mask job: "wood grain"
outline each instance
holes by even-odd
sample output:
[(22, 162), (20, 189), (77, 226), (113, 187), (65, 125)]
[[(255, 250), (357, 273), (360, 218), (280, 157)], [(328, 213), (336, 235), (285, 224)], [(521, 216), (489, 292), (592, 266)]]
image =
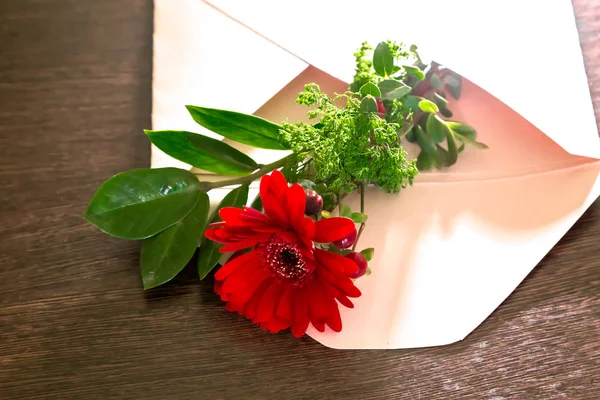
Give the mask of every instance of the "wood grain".
[[(0, 399), (12, 399), (384, 399), (596, 399), (600, 390), (600, 202), (596, 202), (514, 293), (478, 329), (460, 343), (438, 348), (390, 351), (335, 351), (322, 346), (307, 337), (297, 341), (286, 333), (273, 336), (258, 329), (239, 316), (227, 312), (212, 291), (210, 282), (197, 282), (194, 268), (188, 268), (171, 284), (150, 292), (142, 292), (138, 271), (139, 244), (110, 238), (83, 222), (82, 213), (98, 185), (117, 171), (149, 165), (149, 147), (141, 129), (150, 127), (152, 7), (151, 0), (4, 0), (0, 1), (0, 277)], [(600, 4), (592, 0), (574, 1), (597, 118), (600, 113)]]

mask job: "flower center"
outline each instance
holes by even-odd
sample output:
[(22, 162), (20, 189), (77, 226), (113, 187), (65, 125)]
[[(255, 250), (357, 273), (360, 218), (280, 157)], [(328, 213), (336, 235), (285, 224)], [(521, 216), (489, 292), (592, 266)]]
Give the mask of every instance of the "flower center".
[(307, 263), (301, 251), (297, 245), (288, 241), (283, 238), (274, 235), (267, 241), (260, 243), (255, 247), (264, 269), (272, 276), (280, 280), (298, 287), (302, 287), (309, 277), (310, 277), (316, 268), (311, 263)]

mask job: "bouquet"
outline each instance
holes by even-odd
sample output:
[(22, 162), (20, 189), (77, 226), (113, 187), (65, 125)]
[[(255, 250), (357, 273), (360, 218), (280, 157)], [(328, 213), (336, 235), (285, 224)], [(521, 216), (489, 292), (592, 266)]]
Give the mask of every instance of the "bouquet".
[[(311, 124), (285, 121), (279, 124), (252, 115), (197, 106), (187, 106), (190, 115), (198, 124), (237, 143), (282, 152), (281, 157), (270, 164), (261, 164), (234, 147), (212, 138), (186, 131), (145, 131), (146, 135), (155, 146), (172, 157), (202, 170), (227, 177), (221, 180), (201, 181), (190, 171), (174, 168), (136, 169), (117, 174), (105, 182), (94, 195), (85, 214), (85, 219), (107, 234), (120, 238), (141, 241), (140, 267), (144, 290), (167, 283), (185, 267), (197, 252), (197, 266), (200, 279), (205, 279), (214, 268), (214, 290), (227, 305), (227, 310), (239, 313), (272, 333), (290, 328), (293, 336), (302, 337), (310, 324), (322, 333), (327, 327), (337, 333), (343, 328), (338, 305), (353, 308), (352, 299), (362, 295), (355, 281), (371, 274), (369, 264), (377, 249), (360, 247), (361, 232), (368, 228), (368, 216), (365, 212), (365, 188), (371, 186), (394, 195), (410, 186), (418, 172), (451, 167), (465, 147), (486, 148), (472, 127), (452, 119), (447, 97), (460, 98), (462, 81), (460, 76), (434, 62), (424, 63), (416, 47), (385, 40), (373, 48), (364, 42), (356, 53), (356, 74), (346, 93), (327, 95), (314, 83), (307, 83), (296, 99), (297, 104), (306, 105)], [(209, 194), (215, 188), (231, 188), (212, 213)], [(249, 200), (249, 185), (258, 180), (260, 184), (259, 196)], [(348, 196), (360, 196), (360, 209), (351, 209), (345, 201)], [(410, 145), (420, 149), (416, 160), (410, 160), (404, 147)]]

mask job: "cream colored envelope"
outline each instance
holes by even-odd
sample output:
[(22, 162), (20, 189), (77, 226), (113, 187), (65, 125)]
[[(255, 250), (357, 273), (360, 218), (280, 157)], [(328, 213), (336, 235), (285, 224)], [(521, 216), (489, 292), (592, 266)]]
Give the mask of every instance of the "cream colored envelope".
[[(356, 281), (363, 294), (352, 310), (342, 308), (343, 331), (339, 333), (309, 329), (308, 334), (326, 346), (337, 348), (407, 348), (442, 345), (461, 340), (479, 325), (509, 295), (600, 194), (600, 144), (570, 0), (426, 1), (373, 1), (354, 4), (348, 1), (188, 0), (155, 0), (153, 129), (184, 129), (219, 137), (194, 124), (183, 105), (190, 104), (254, 113), (277, 122), (305, 120), (305, 109), (293, 103), (303, 84), (315, 81), (329, 92), (344, 92), (353, 75), (353, 52), (364, 39), (374, 44), (387, 38), (418, 44), (423, 53), (466, 77), (461, 100), (450, 104), (456, 119), (474, 126), (489, 150), (466, 149), (456, 165), (443, 171), (419, 174), (414, 186), (392, 196), (373, 189), (367, 195), (366, 211), (370, 218), (359, 246), (376, 248), (371, 275)], [(152, 167), (173, 166), (192, 169), (152, 148)], [(252, 157), (263, 162), (281, 157), (280, 152), (255, 151)], [(216, 203), (227, 191), (211, 191), (211, 199)]]

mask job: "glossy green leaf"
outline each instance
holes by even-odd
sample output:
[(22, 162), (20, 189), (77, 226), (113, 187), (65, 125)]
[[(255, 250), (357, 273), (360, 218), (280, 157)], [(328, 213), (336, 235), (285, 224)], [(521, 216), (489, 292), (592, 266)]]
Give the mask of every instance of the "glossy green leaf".
[(421, 171), (428, 171), (432, 169), (435, 163), (435, 158), (424, 151), (421, 151), (418, 156), (417, 158), (416, 165), (418, 170)]
[(434, 142), (440, 143), (445, 140), (448, 134), (449, 129), (446, 125), (446, 123), (435, 114), (431, 112), (428, 116), (426, 124), (426, 132), (430, 135)]
[(390, 48), (386, 42), (380, 42), (375, 49), (373, 57), (373, 66), (376, 72), (379, 76), (386, 77), (393, 73), (393, 57)]
[(431, 113), (435, 113), (439, 111), (439, 110), (438, 106), (434, 103), (426, 99), (422, 99), (418, 104), (420, 109), (425, 112)]
[(462, 79), (458, 74), (452, 73), (444, 77), (444, 82), (448, 90), (454, 99), (459, 99), (462, 91)]
[(461, 135), (457, 133), (455, 133), (457, 138), (464, 144), (481, 149), (485, 149), (490, 148), (485, 144), (477, 141), (466, 136)]
[(436, 144), (437, 152), (437, 156), (436, 158), (437, 162), (435, 166), (439, 169), (443, 166), (447, 167), (451, 165), (452, 165), (451, 159), (449, 153), (446, 149), (442, 147), (438, 144)]
[(363, 95), (370, 95), (374, 97), (381, 97), (381, 93), (379, 88), (374, 84), (370, 82), (368, 82), (360, 88), (360, 93)]
[(349, 218), (351, 216), (352, 212), (351, 208), (346, 203), (342, 203), (341, 205), (340, 212), (340, 216)]
[(365, 257), (365, 258), (368, 262), (372, 261), (372, 260), (374, 256), (374, 248), (366, 248), (359, 252)]
[(301, 179), (297, 182), (305, 189), (308, 189), (315, 190), (316, 185), (315, 182), (312, 181), (307, 179)]
[(475, 140), (477, 136), (476, 130), (472, 127), (468, 125), (457, 122), (451, 121), (447, 121), (447, 125), (450, 129), (456, 133), (461, 135), (461, 136), (469, 138), (473, 140)]
[(407, 73), (413, 76), (419, 80), (423, 80), (425, 78), (425, 74), (423, 71), (418, 68), (414, 66), (404, 65), (406, 66), (403, 66)]
[(449, 118), (453, 117), (453, 113), (448, 108), (440, 106), (440, 112), (444, 117)]
[(245, 154), (223, 142), (203, 135), (185, 131), (156, 131), (146, 130), (145, 132), (152, 143), (165, 153), (174, 158), (200, 169), (220, 174), (231, 175), (247, 175), (254, 171), (257, 167), (257, 163)]
[(442, 87), (443, 85), (442, 81), (441, 80), (438, 75), (434, 73), (435, 74), (432, 74), (430, 78), (431, 82), (431, 86), (435, 89), (438, 89)]
[(379, 82), (378, 86), (381, 91), (381, 98), (385, 100), (391, 100), (400, 98), (406, 95), (411, 92), (411, 87), (406, 85), (402, 82), (395, 80), (386, 80)]
[(85, 219), (106, 233), (119, 238), (137, 240), (152, 236), (178, 222), (190, 212), (197, 202), (200, 192), (200, 183), (194, 174), (185, 170), (174, 168), (163, 168), (159, 169), (135, 169), (118, 174), (109, 179), (97, 190), (90, 202), (85, 215)]
[(360, 107), (361, 112), (366, 113), (377, 113), (378, 109), (377, 104), (375, 100), (372, 96), (369, 95), (365, 97), (361, 100)]
[[(223, 245), (212, 241), (204, 237), (203, 237), (199, 247), (198, 264), (197, 263), (199, 277), (201, 280), (205, 278), (216, 265), (219, 259), (222, 255), (219, 250)], [(218, 213), (219, 210), (224, 207), (242, 207), (247, 204), (249, 189), (249, 185), (243, 185), (230, 191), (222, 200), (216, 208), (211, 217), (209, 223), (210, 224), (222, 221)]]
[(440, 109), (443, 108), (447, 108), (448, 103), (447, 99), (446, 99), (439, 94), (438, 93), (434, 93), (434, 101), (438, 106)]
[(186, 107), (194, 120), (202, 126), (216, 133), (234, 141), (259, 148), (279, 150), (286, 150), (285, 146), (279, 142), (281, 126), (277, 124), (256, 116), (231, 111), (187, 105)]
[(369, 217), (365, 214), (360, 212), (351, 212), (350, 216), (349, 216), (352, 221), (356, 223), (362, 224), (366, 222), (368, 218)]
[[(463, 150), (464, 152), (465, 146), (465, 145), (464, 141), (461, 141), (461, 145), (458, 149), (458, 153), (460, 154)], [(459, 139), (460, 141), (460, 136)]]
[(323, 199), (323, 209), (325, 210), (332, 211), (335, 206), (335, 197), (333, 193), (320, 193)]
[(411, 143), (415, 143), (416, 141), (415, 130), (414, 125), (408, 132), (406, 135), (406, 139)]
[(403, 100), (403, 105), (408, 108), (410, 108), (413, 112), (417, 112), (420, 110), (419, 103), (422, 99), (421, 97), (411, 95), (407, 95)]
[(260, 194), (255, 197), (250, 206), (250, 207), (259, 211), (263, 211), (262, 198), (261, 200)]
[(436, 153), (436, 149), (435, 144), (429, 135), (425, 133), (421, 127), (417, 125), (415, 128), (415, 133), (417, 140), (417, 142), (423, 151), (431, 156), (435, 158)]
[(453, 132), (451, 131), (450, 130), (447, 136), (448, 152), (448, 166), (450, 166), (456, 163), (458, 155), (457, 145), (456, 143), (456, 139)]
[(146, 239), (142, 243), (140, 262), (141, 272), (144, 289), (150, 289), (168, 282), (178, 274), (186, 265), (192, 257), (202, 238), (206, 225), (210, 206), (209, 197), (205, 192), (201, 192), (198, 201), (192, 210), (185, 218), (156, 235)]

